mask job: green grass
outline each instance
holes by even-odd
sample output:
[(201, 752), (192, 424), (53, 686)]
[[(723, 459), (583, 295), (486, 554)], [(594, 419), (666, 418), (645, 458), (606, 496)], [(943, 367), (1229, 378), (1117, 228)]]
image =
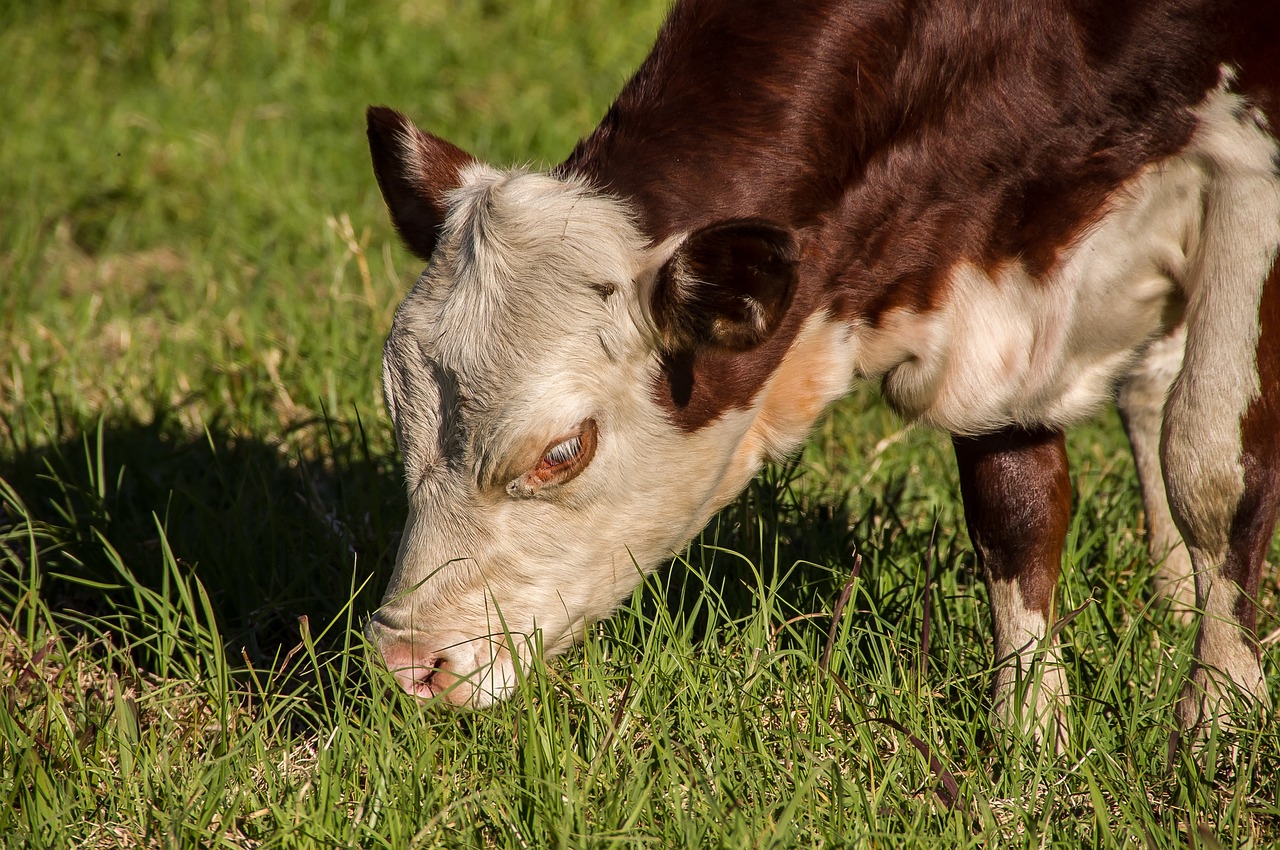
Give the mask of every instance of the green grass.
[[(1061, 633), (1072, 687), (1070, 753), (1058, 760), (1016, 741), (997, 745), (989, 727), (987, 604), (965, 533), (947, 440), (901, 424), (865, 389), (834, 410), (796, 464), (771, 468), (674, 564), (658, 573), (568, 656), (528, 670), (515, 699), (485, 712), (433, 711), (400, 693), (358, 636), (388, 575), (406, 505), (378, 387), (381, 336), (419, 267), (395, 242), (366, 160), (363, 107), (383, 102), (496, 163), (557, 161), (590, 128), (650, 44), (665, 2), (333, 2), (113, 0), (1, 6), (0, 277), (0, 839), (7, 847), (986, 847), (1266, 847), (1280, 841), (1280, 728), (1262, 716), (1168, 757), (1171, 705), (1189, 663), (1190, 635), (1152, 607), (1133, 468), (1113, 415), (1071, 436), (1076, 495), (1060, 609), (1086, 608)], [(853, 572), (855, 551), (863, 563), (831, 640), (833, 604)], [(1280, 699), (1273, 645), (1266, 666), (1273, 699)], [(933, 618), (927, 648), (921, 638), (926, 598)], [(1275, 611), (1276, 577), (1267, 576), (1264, 595)]]

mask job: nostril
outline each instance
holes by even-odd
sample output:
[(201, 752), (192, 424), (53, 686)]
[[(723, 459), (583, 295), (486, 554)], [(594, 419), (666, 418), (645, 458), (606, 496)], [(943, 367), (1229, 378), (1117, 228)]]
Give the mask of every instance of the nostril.
[(458, 705), (486, 705), (492, 701), (492, 684), (486, 685), (492, 675), (493, 662), (493, 644), (488, 638), (468, 639), (456, 633), (433, 634), (424, 636), (420, 633), (387, 634), (383, 632), (379, 646), (384, 665), (406, 692), (424, 700), (437, 700)]
[(452, 674), (450, 661), (441, 654), (417, 650), (409, 643), (393, 643), (382, 648), (383, 662), (406, 692), (423, 699), (428, 699), (438, 696), (455, 683), (456, 677)]
[(439, 691), (441, 659), (431, 658), (423, 660), (409, 658), (396, 666), (388, 662), (388, 667), (405, 691), (420, 697), (427, 698), (435, 696)]
[(420, 696), (436, 696), (442, 689), (444, 674), (448, 663), (446, 659), (439, 658), (429, 660), (419, 667), (415, 668), (411, 671), (412, 680), (415, 687), (411, 691)]

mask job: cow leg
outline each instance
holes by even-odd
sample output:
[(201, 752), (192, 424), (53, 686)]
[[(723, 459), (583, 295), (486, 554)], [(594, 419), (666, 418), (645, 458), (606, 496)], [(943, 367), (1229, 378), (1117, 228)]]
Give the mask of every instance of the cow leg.
[(1069, 515), (1071, 491), (1062, 431), (1007, 429), (987, 436), (952, 438), (958, 462), (966, 520), (989, 591), (997, 668), (994, 684), (993, 721), (998, 727), (1028, 730), (1059, 753), (1065, 749), (1067, 731), (1061, 709), (1067, 697), (1065, 675), (1049, 631), (1055, 619), (1056, 586)]
[[(1249, 301), (1241, 312), (1243, 331), (1211, 327), (1205, 332), (1220, 331), (1197, 347), (1195, 315), (1189, 315), (1187, 363), (1171, 395), (1165, 422), (1163, 456), (1170, 506), (1188, 546), (1195, 570), (1196, 606), (1202, 613), (1195, 647), (1196, 659), (1176, 713), (1186, 729), (1224, 718), (1235, 696), (1244, 696), (1248, 702), (1268, 703), (1256, 631), (1258, 595), (1264, 561), (1280, 512), (1280, 265), (1273, 256), (1270, 275), (1261, 297), (1256, 322)], [(1253, 350), (1231, 359), (1223, 344), (1244, 336)], [(1206, 322), (1218, 318), (1209, 302)]]
[(1117, 403), (1134, 455), (1145, 511), (1145, 527), (1148, 552), (1158, 567), (1155, 579), (1156, 594), (1170, 601), (1172, 609), (1183, 622), (1189, 622), (1195, 603), (1195, 593), (1190, 556), (1170, 512), (1160, 460), (1161, 433), (1166, 399), (1172, 384), (1181, 369), (1185, 344), (1185, 327), (1180, 325), (1164, 337), (1157, 340), (1148, 348), (1139, 364), (1119, 388)]

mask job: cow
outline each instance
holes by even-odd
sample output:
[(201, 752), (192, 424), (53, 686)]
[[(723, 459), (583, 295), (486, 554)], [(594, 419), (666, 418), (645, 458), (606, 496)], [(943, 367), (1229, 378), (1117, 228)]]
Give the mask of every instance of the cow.
[(794, 452), (823, 411), (859, 380), (880, 380), (887, 403), (902, 416), (952, 436), (968, 529), (989, 594), (996, 660), (992, 721), (1061, 750), (1068, 688), (1053, 640), (1056, 586), (1072, 497), (1063, 431), (1116, 400), (1136, 458), (1159, 594), (1198, 617), (1195, 659), (1175, 713), (1186, 730), (1268, 700), (1256, 630), (1260, 579), (1280, 504), (1280, 9), (1275, 3), (1192, 0), (1028, 2), (1024, 0), (678, 0), (649, 54), (595, 129), (549, 172), (492, 167), (383, 106), (368, 109), (368, 135), (376, 178), (400, 238), (428, 266), (397, 311), (384, 348), (384, 398), (405, 468), (409, 512), (386, 597), (367, 628), (386, 665), (411, 695), (482, 707), (513, 692), (518, 666), (567, 649), (738, 494), (766, 460)]

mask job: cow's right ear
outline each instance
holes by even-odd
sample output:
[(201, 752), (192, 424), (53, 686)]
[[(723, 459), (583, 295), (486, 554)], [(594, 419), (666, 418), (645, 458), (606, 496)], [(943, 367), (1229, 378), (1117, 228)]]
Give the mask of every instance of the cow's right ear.
[(717, 223), (688, 235), (658, 271), (651, 299), (652, 316), (663, 348), (670, 353), (709, 347), (739, 351), (754, 348), (774, 334), (790, 305), (798, 271), (799, 251), (791, 231), (769, 222), (745, 218)]
[(474, 157), (443, 139), (420, 130), (404, 115), (387, 107), (373, 106), (367, 110), (368, 137), (375, 176), (398, 233), (408, 249), (423, 260), (429, 260), (438, 240), (447, 210), (445, 194), (460, 185), (459, 171), (476, 161)]

